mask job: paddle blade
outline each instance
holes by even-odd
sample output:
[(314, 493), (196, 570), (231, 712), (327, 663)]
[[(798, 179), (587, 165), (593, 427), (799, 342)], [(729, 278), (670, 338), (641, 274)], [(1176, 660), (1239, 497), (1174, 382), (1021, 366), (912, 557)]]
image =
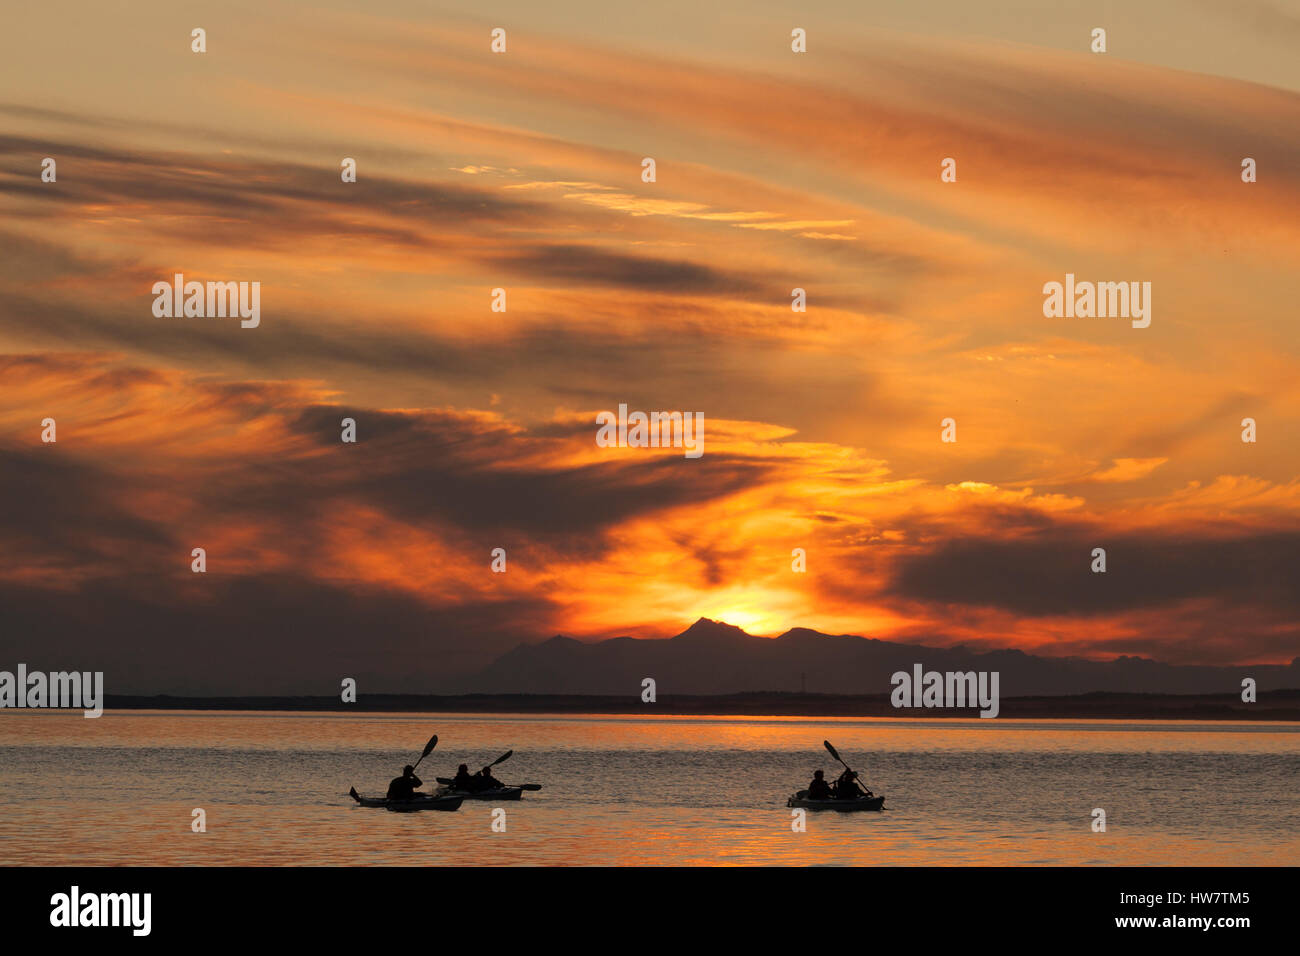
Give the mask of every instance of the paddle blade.
[(533, 792), (542, 790), (542, 785), (536, 784), (520, 784), (522, 785), (517, 785), (521, 790)]
[(435, 733), (431, 738), (425, 747), (421, 755), (421, 759), (425, 758), (436, 746), (438, 741), (438, 737)]
[(439, 784), (448, 785), (452, 784), (454, 782), (452, 778), (436, 777), (435, 779)]
[(841, 758), (835, 748), (831, 745), (829, 741), (824, 741), (824, 745), (827, 750), (835, 760), (842, 762)]
[(349, 790), (349, 794), (352, 798), (358, 802), (360, 802), (360, 798), (357, 793), (354, 786)]
[(489, 768), (503, 762), (512, 756), (514, 750), (509, 750), (498, 758), (492, 763), (488, 765)]

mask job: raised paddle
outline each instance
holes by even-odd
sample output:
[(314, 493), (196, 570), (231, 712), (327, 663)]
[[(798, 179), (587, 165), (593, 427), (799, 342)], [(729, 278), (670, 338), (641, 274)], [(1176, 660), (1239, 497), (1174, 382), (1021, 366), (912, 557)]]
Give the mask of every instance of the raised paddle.
[(420, 757), (417, 761), (414, 767), (418, 767), (419, 763), (436, 747), (438, 741), (438, 737), (435, 733), (430, 739), (426, 745)]
[(494, 761), (483, 768), (480, 774), (503, 762), (512, 756), (514, 750), (509, 750)]
[(862, 785), (858, 779), (858, 775), (840, 756), (834, 747), (828, 741), (824, 740), (824, 746), (834, 759), (841, 763), (853, 776), (854, 784), (867, 795), (872, 796), (871, 791)]

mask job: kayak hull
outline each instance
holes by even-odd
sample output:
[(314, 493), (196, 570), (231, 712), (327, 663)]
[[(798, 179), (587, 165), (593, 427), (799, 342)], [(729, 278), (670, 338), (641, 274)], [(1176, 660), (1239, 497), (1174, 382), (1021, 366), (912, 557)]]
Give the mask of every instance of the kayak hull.
[(516, 801), (521, 799), (523, 791), (520, 787), (506, 787), (502, 788), (476, 792), (458, 791), (445, 788), (439, 790), (438, 794), (461, 799), (495, 801)]
[(844, 812), (873, 811), (883, 810), (884, 796), (868, 797), (864, 796), (857, 799), (808, 799), (806, 790), (802, 790), (788, 798), (787, 806), (793, 808), (801, 808), (811, 810), (832, 810)]
[(361, 807), (383, 808), (399, 812), (405, 812), (431, 810), (448, 812), (458, 810), (463, 799), (458, 795), (419, 796), (411, 800), (389, 800), (385, 798), (364, 797), (356, 796), (356, 801)]

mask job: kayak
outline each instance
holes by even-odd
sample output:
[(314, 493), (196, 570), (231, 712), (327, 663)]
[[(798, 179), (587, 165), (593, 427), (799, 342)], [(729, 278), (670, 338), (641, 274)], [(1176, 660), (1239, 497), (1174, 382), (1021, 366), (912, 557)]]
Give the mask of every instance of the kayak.
[(409, 800), (390, 800), (386, 798), (362, 797), (354, 789), (349, 793), (361, 807), (384, 808), (400, 812), (430, 810), (445, 811), (456, 811), (461, 805), (463, 798), (459, 795), (419, 795)]
[(881, 796), (872, 797), (862, 796), (856, 799), (811, 799), (807, 797), (808, 790), (800, 790), (789, 798), (787, 802), (788, 807), (815, 810), (858, 811), (877, 811), (882, 810), (885, 797)]
[(389, 800), (385, 798), (369, 798), (357, 796), (357, 802), (361, 807), (382, 808), (398, 811), (419, 811), (423, 810), (454, 811), (461, 807), (462, 798), (458, 796), (431, 796), (419, 797), (409, 800)]
[(453, 790), (445, 787), (436, 792), (440, 795), (449, 798), (479, 800), (506, 801), (516, 801), (521, 799), (523, 790), (519, 787), (507, 787), (474, 792)]

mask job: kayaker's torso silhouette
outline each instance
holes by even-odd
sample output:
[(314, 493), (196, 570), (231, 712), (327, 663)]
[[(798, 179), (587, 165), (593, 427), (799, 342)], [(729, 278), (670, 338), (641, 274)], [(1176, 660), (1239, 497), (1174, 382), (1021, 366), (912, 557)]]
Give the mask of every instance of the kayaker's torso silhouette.
[(413, 766), (408, 765), (404, 768), (402, 776), (395, 778), (390, 782), (386, 796), (390, 800), (409, 800), (415, 797), (415, 789), (422, 785), (422, 781), (415, 775)]
[(811, 799), (831, 799), (831, 788), (824, 779), (824, 775), (822, 769), (815, 772), (814, 778), (809, 785), (808, 790), (808, 797)]

